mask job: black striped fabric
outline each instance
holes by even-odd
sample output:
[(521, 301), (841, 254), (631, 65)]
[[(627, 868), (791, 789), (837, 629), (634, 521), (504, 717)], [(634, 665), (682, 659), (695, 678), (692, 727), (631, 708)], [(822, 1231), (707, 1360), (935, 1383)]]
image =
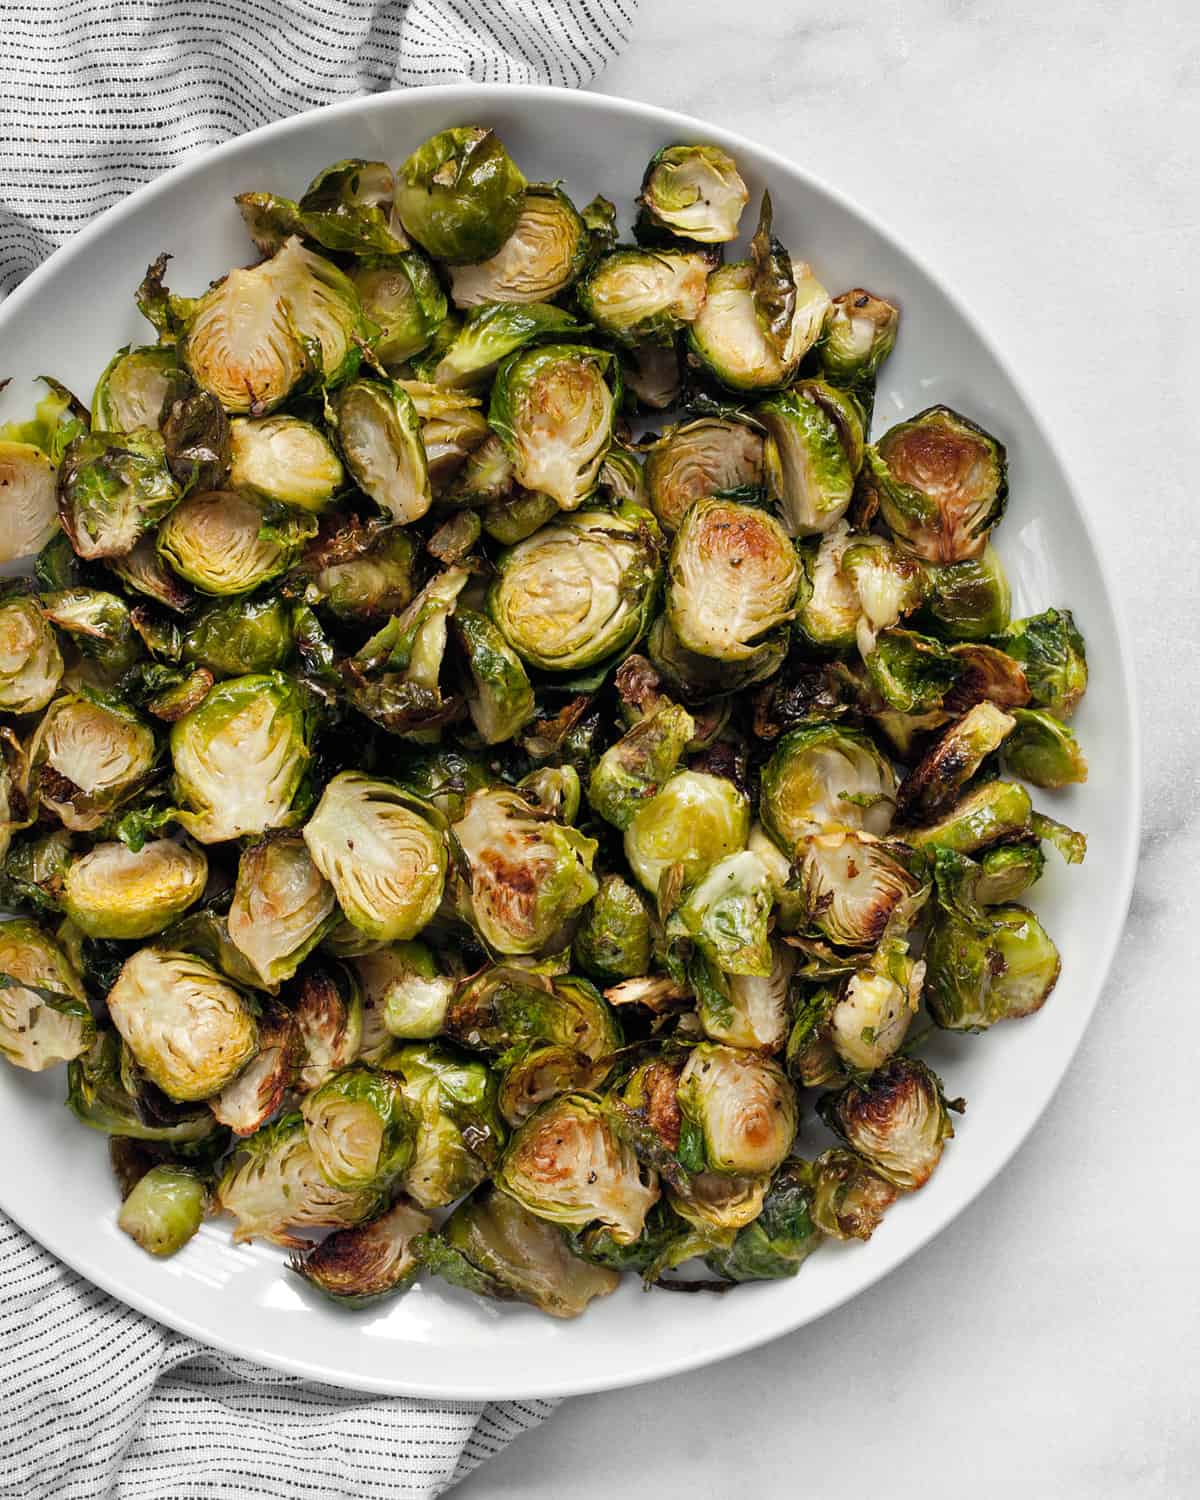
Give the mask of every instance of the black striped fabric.
[[(6, 0), (0, 64), (0, 297), (96, 214), (172, 165), (252, 128), (315, 106), (394, 87), (466, 81), (586, 86), (625, 43), (639, 0)], [(376, 1398), (304, 1382), (214, 1352), (141, 1316), (61, 1265), (0, 1212), (0, 1498), (16, 1500), (277, 1500), (419, 1500), (439, 1494), (553, 1411), (554, 1401), (475, 1403)]]

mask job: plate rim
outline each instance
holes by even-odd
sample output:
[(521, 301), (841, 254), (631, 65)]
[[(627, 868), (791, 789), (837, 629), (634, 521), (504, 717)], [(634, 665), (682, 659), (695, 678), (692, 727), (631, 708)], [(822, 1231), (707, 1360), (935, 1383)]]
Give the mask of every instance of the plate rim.
[(386, 90), (299, 112), (236, 136), (177, 164), (107, 208), (43, 262), (0, 303), (0, 333), (10, 314), (88, 250), (93, 242), (217, 157), (233, 157), (249, 146), (308, 129), (314, 117), (329, 118), (387, 112), (409, 99), (435, 98), (487, 108), (488, 101), (523, 96), (535, 105), (568, 99), (584, 112), (616, 110), (653, 126), (756, 155), (775, 170), (798, 177), (882, 236), (927, 279), (985, 348), (1022, 403), (1062, 479), (1092, 552), (1115, 636), (1129, 748), (1129, 792), (1120, 821), (1126, 849), (1117, 880), (1119, 920), (1101, 938), (1096, 982), (1078, 1012), (1074, 1037), (1052, 1081), (1043, 1088), (1029, 1119), (1000, 1153), (988, 1173), (972, 1184), (948, 1215), (921, 1229), (871, 1279), (835, 1293), (818, 1306), (767, 1326), (760, 1320), (743, 1332), (628, 1374), (622, 1372), (591, 1379), (577, 1370), (500, 1389), (493, 1382), (387, 1379), (332, 1367), (319, 1361), (254, 1349), (214, 1333), (148, 1290), (85, 1266), (74, 1252), (68, 1231), (43, 1239), (0, 1199), (0, 1208), (42, 1247), (83, 1278), (122, 1303), (209, 1348), (301, 1378), (350, 1390), (440, 1400), (488, 1401), (559, 1398), (633, 1387), (731, 1359), (817, 1321), (887, 1278), (951, 1225), (1005, 1170), (1029, 1138), (1070, 1071), (1108, 981), (1128, 920), (1139, 862), (1143, 807), (1141, 723), (1134, 656), (1123, 596), (1115, 585), (1108, 557), (1055, 438), (1000, 343), (949, 282), (889, 222), (831, 183), (781, 152), (739, 132), (679, 111), (618, 95), (540, 85), (463, 83)]

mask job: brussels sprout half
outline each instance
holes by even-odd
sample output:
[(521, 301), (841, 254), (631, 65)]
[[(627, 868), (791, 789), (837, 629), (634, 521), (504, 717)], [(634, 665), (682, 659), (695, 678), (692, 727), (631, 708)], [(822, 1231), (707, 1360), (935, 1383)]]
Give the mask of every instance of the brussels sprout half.
[(508, 644), (500, 630), (484, 615), (459, 607), (454, 616), (455, 632), (465, 655), (473, 686), (467, 695), (467, 705), (473, 724), (485, 744), (491, 745), (511, 740), (535, 712), (534, 695), (520, 658)]
[(184, 662), (208, 668), (215, 675), (225, 677), (267, 672), (284, 666), (292, 655), (295, 644), (292, 610), (282, 597), (261, 595), (249, 598), (238, 597), (209, 605), (189, 625), (182, 638), (180, 655)]
[(250, 491), (265, 499), (315, 512), (326, 510), (344, 484), (345, 471), (331, 443), (316, 426), (292, 416), (278, 415), (264, 418), (236, 418), (231, 425), (232, 462), (228, 480), (233, 489)]
[(862, 447), (862, 418), (852, 402), (821, 382), (809, 380), (767, 399), (755, 408), (755, 416), (765, 429), (764, 464), (769, 492), (778, 503), (788, 533), (796, 537), (823, 533), (843, 517), (849, 505)]
[(678, 928), (689, 936), (711, 964), (725, 974), (768, 977), (773, 964), (768, 925), (774, 901), (774, 890), (767, 867), (757, 854), (744, 850), (717, 861), (686, 893), (671, 918), (668, 933)]
[(834, 1148), (824, 1152), (808, 1167), (813, 1196), (811, 1210), (814, 1223), (824, 1233), (841, 1240), (850, 1239), (868, 1240), (897, 1196), (896, 1187), (872, 1170), (862, 1158), (850, 1151)]
[(417, 411), (409, 394), (398, 383), (356, 379), (339, 392), (336, 403), (338, 440), (347, 465), (356, 482), (377, 505), (392, 524), (408, 524), (421, 518), (433, 503), (428, 464)]
[(769, 1058), (722, 1044), (703, 1042), (692, 1049), (679, 1081), (677, 1095), (683, 1123), (679, 1152), (684, 1165), (695, 1171), (707, 1170), (726, 1176), (766, 1177), (780, 1165), (790, 1150), (798, 1125), (798, 1109), (794, 1090), (779, 1065)]
[(314, 864), (334, 888), (339, 906), (352, 923), (372, 939), (388, 942), (413, 938), (428, 924), (441, 902), (447, 864), (444, 836), (429, 820), (420, 801), (393, 782), (354, 772), (341, 772), (330, 781), (302, 834)]
[(652, 895), (658, 894), (663, 876), (678, 866), (683, 887), (697, 882), (715, 863), (744, 849), (751, 825), (748, 801), (731, 781), (702, 772), (682, 771), (667, 781), (658, 794), (642, 806), (625, 832), (624, 853), (635, 876)]
[(1016, 720), (988, 701), (976, 705), (940, 736), (904, 778), (897, 795), (897, 807), (902, 817), (922, 821), (937, 816), (951, 806), (985, 759), (1004, 743), (1013, 731)]
[(183, 807), (178, 820), (200, 843), (209, 844), (285, 826), (293, 820), (293, 807), (309, 764), (309, 715), (298, 683), (277, 672), (236, 677), (214, 687), (199, 705), (172, 725), (170, 741), (177, 794)]
[(297, 558), (301, 544), (315, 531), (315, 521), (306, 526), (298, 520), (279, 527), (268, 526), (264, 506), (249, 497), (231, 492), (213, 491), (190, 495), (176, 507), (159, 528), (157, 545), (160, 556), (170, 569), (205, 594), (220, 596), (248, 593), (287, 570)]
[(724, 243), (737, 239), (739, 219), (750, 195), (733, 159), (720, 148), (712, 145), (676, 145), (659, 150), (651, 159), (645, 171), (639, 196), (639, 233), (663, 232), (706, 244)]
[(154, 732), (130, 712), (80, 696), (64, 695), (50, 703), (28, 746), (29, 783), (43, 807), (54, 813), (68, 830), (84, 832), (98, 828), (108, 814), (135, 795), (145, 783), (158, 758)]
[(861, 288), (856, 288), (833, 298), (817, 348), (817, 353), (824, 378), (835, 385), (861, 390), (870, 386), (880, 366), (893, 351), (901, 312), (895, 305)]
[(209, 866), (203, 852), (190, 845), (161, 839), (146, 843), (136, 853), (117, 841), (98, 844), (67, 866), (63, 891), (63, 910), (85, 936), (95, 939), (141, 939), (162, 931), (203, 896)]
[(1031, 802), (1028, 792), (1019, 783), (1000, 780), (985, 783), (963, 797), (939, 820), (920, 828), (899, 830), (906, 842), (917, 848), (945, 848), (961, 853), (972, 853), (1000, 841), (1029, 835), (1031, 831)]
[(840, 1093), (823, 1095), (816, 1106), (824, 1121), (885, 1180), (901, 1191), (916, 1191), (928, 1180), (941, 1157), (945, 1143), (954, 1133), (939, 1081), (926, 1065), (915, 1059), (895, 1057), (863, 1082), (851, 1082)]
[(500, 555), (486, 604), (490, 615), (516, 653), (530, 665), (551, 672), (578, 672), (629, 647), (644, 630), (656, 595), (660, 572), (656, 529), (650, 514), (632, 506), (614, 512), (586, 510), (561, 517)]
[(0, 563), (8, 563), (35, 555), (48, 543), (59, 529), (57, 501), (57, 467), (39, 447), (30, 443), (0, 440), (0, 490), (4, 497), (3, 509), (0, 513)]
[(485, 970), (460, 988), (444, 1017), (445, 1034), (473, 1049), (503, 1053), (529, 1042), (544, 1041), (570, 1050), (595, 1063), (617, 1051), (623, 1038), (614, 1014), (598, 991), (585, 980), (561, 976), (552, 980), (525, 969), (500, 965)]
[(352, 1228), (336, 1230), (319, 1244), (289, 1261), (289, 1268), (322, 1293), (346, 1308), (360, 1308), (407, 1289), (422, 1266), (421, 1240), (432, 1228), (432, 1218), (402, 1198), (380, 1217)]
[(361, 528), (350, 526), (337, 532), (325, 542), (317, 542), (305, 556), (305, 569), (310, 579), (308, 597), (340, 620), (372, 620), (399, 614), (412, 600), (417, 591), (415, 579), (416, 543), (403, 527)]
[(297, 204), (269, 193), (244, 193), (235, 198), (254, 243), (266, 254), (273, 252), (291, 234), (301, 235), (332, 251), (358, 254), (400, 252), (408, 243), (393, 216), (394, 179), (390, 168), (383, 162), (349, 158), (324, 168), (310, 184)]
[(544, 304), (567, 288), (585, 267), (591, 252), (587, 226), (565, 193), (551, 184), (534, 184), (525, 189), (513, 230), (493, 255), (474, 264), (450, 268), (452, 301), (462, 309), (487, 304), (515, 303)]
[(411, 941), (389, 944), (352, 959), (363, 989), (364, 1034), (361, 1054), (369, 1061), (378, 1061), (394, 1051), (394, 1039), (421, 1040), (433, 1038), (442, 1032), (456, 981), (437, 973), (432, 954), (423, 943)]
[(1000, 635), (1010, 625), (1011, 591), (1001, 560), (989, 542), (977, 557), (954, 563), (924, 563), (924, 570), (928, 585), (923, 609), (935, 631), (955, 640), (977, 641)]
[(794, 290), (794, 308), (781, 342), (768, 335), (756, 299), (756, 268), (750, 261), (725, 265), (709, 273), (706, 301), (687, 331), (691, 355), (724, 386), (736, 392), (777, 389), (786, 385), (821, 332), (830, 298), (805, 263), (792, 263), (789, 276)]
[(647, 342), (663, 343), (696, 319), (704, 305), (711, 258), (706, 252), (694, 252), (622, 248), (602, 257), (588, 271), (576, 288), (576, 297), (586, 318), (602, 332), (622, 344), (634, 346)]
[(782, 666), (788, 650), (787, 631), (781, 628), (772, 632), (744, 658), (733, 661), (700, 654), (683, 647), (666, 613), (656, 617), (647, 634), (646, 651), (653, 665), (673, 692), (691, 706), (708, 705), (711, 713), (714, 702), (773, 676)]
[(698, 971), (692, 975), (696, 991), (697, 1010), (704, 1033), (711, 1040), (763, 1052), (777, 1052), (783, 1049), (790, 1029), (792, 1005), (792, 980), (799, 961), (794, 949), (775, 939), (771, 944), (771, 969), (767, 975), (718, 975), (706, 963), (703, 975)]
[(258, 1019), (259, 1047), (255, 1056), (230, 1084), (208, 1102), (214, 1118), (240, 1137), (250, 1136), (267, 1124), (280, 1110), (287, 1094), (295, 1086), (302, 1057), (302, 1041), (296, 1014), (280, 1005), (269, 1004)]
[(1049, 712), (1018, 708), (1013, 710), (1014, 727), (1004, 744), (1004, 759), (1010, 771), (1039, 788), (1054, 789), (1086, 781), (1088, 772), (1086, 760), (1075, 736), (1067, 726)]
[(137, 1183), (124, 1201), (117, 1219), (118, 1226), (148, 1253), (161, 1257), (175, 1254), (198, 1230), (208, 1207), (208, 1192), (202, 1177), (192, 1169), (168, 1163), (160, 1163), (149, 1170)]
[(95, 1027), (86, 1002), (82, 981), (65, 952), (33, 922), (21, 919), (0, 923), (0, 1053), (14, 1066), (36, 1072), (76, 1058), (87, 1051), (95, 1036)]
[(795, 551), (782, 526), (766, 512), (725, 500), (711, 498), (695, 502), (685, 514), (674, 539), (669, 559), (666, 613), (673, 632), (685, 649), (724, 661), (741, 662), (752, 656), (770, 631), (791, 618), (799, 586), (800, 570)]
[(373, 342), (374, 357), (389, 367), (400, 364), (425, 350), (446, 318), (448, 309), (447, 299), (432, 264), (420, 252), (411, 251), (396, 255), (364, 257), (349, 273), (360, 298), (365, 316), (380, 330)]
[(301, 972), (298, 995), (293, 1002), (300, 1047), (300, 1062), (295, 1084), (299, 1092), (306, 1093), (321, 1086), (329, 1077), (355, 1060), (360, 1055), (364, 1033), (364, 1010), (362, 988), (355, 973), (346, 963), (324, 961), (307, 965)]
[(407, 1169), (414, 1157), (417, 1119), (395, 1074), (357, 1064), (333, 1075), (303, 1099), (302, 1110), (308, 1142), (324, 1176), (335, 1188), (354, 1189), (385, 1185)]
[(239, 860), (237, 880), (227, 920), (229, 938), (251, 963), (264, 988), (274, 992), (289, 978), (336, 921), (336, 903), (333, 890), (318, 871), (301, 836), (291, 835), (262, 841), (244, 850)]
[(743, 423), (721, 418), (704, 417), (669, 428), (650, 448), (646, 456), (645, 481), (650, 504), (663, 528), (672, 533), (678, 528), (687, 510), (697, 500), (724, 492), (760, 486), (763, 479), (763, 440), (759, 433)]
[(760, 1215), (754, 1222), (739, 1230), (731, 1246), (712, 1251), (705, 1258), (706, 1266), (725, 1281), (739, 1282), (786, 1278), (796, 1275), (804, 1261), (821, 1242), (822, 1234), (814, 1220), (812, 1189), (806, 1164), (796, 1162), (784, 1165), (771, 1181)]
[(439, 132), (420, 145), (399, 168), (396, 179), (395, 210), (408, 233), (434, 258), (453, 264), (483, 261), (496, 254), (517, 226), (527, 182), (493, 131), (480, 127), (463, 125)]
[(553, 344), (515, 352), (499, 366), (491, 394), (487, 421), (501, 439), (513, 464), (516, 481), (527, 489), (549, 495), (563, 511), (574, 511), (593, 493), (613, 431), (616, 403), (610, 381), (619, 378), (614, 358), (607, 351), (566, 344)]
[(664, 699), (653, 713), (634, 725), (621, 739), (607, 749), (593, 768), (587, 787), (588, 801), (592, 809), (621, 831), (627, 829), (641, 807), (656, 795), (674, 771), (696, 732), (694, 720), (686, 710)]
[(181, 492), (168, 467), (163, 440), (159, 433), (144, 431), (129, 435), (94, 432), (76, 439), (66, 451), (58, 478), (58, 515), (77, 555), (87, 560), (116, 557), (129, 552), (142, 535), (165, 517), (178, 500)]
[(970, 922), (945, 907), (939, 912), (924, 949), (927, 971), (925, 994), (928, 1011), (938, 1025), (951, 1030), (982, 1031), (998, 1021), (1026, 1017), (1041, 1008), (1057, 981), (1061, 967), (1058, 951), (1034, 915), (1022, 906), (1006, 904), (990, 907), (981, 921)]
[(63, 675), (63, 659), (54, 633), (33, 597), (14, 597), (0, 605), (0, 711), (19, 714), (31, 713), (44, 709), (54, 696)]
[(189, 382), (179, 367), (177, 351), (171, 346), (156, 345), (133, 348), (127, 346), (116, 353), (99, 378), (91, 402), (92, 424), (96, 431), (110, 433), (133, 433), (143, 429), (158, 430), (167, 404), (178, 395)]
[(804, 838), (798, 850), (802, 892), (811, 924), (838, 946), (857, 948), (872, 946), (881, 939), (897, 905), (916, 891), (918, 883), (903, 863), (904, 848), (884, 844), (866, 833), (843, 830)]
[(424, 1209), (449, 1205), (481, 1183), (488, 1175), (487, 1161), (492, 1161), (506, 1134), (496, 1108), (496, 1079), (485, 1064), (477, 1060), (466, 1060), (442, 1045), (411, 1043), (394, 1052), (382, 1065), (400, 1076), (406, 1096), (417, 1113), (419, 1123), (414, 1158), (399, 1181), (404, 1191)]
[(995, 643), (1022, 668), (1030, 693), (1030, 701), (1034, 707), (1046, 709), (1060, 719), (1070, 718), (1086, 690), (1088, 675), (1084, 641), (1069, 610), (1050, 609), (1041, 614), (1016, 621)]
[(760, 814), (763, 824), (785, 852), (794, 853), (806, 837), (845, 830), (885, 835), (890, 825), (896, 800), (896, 779), (889, 763), (866, 734), (829, 723), (816, 723), (783, 736), (762, 772)]

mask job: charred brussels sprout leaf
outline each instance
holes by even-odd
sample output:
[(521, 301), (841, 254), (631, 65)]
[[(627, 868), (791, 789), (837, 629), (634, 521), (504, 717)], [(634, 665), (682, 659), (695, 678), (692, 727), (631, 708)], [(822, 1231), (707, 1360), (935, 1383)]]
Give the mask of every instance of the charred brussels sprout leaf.
[(666, 343), (679, 330), (694, 322), (704, 305), (711, 260), (707, 253), (663, 250), (618, 249), (596, 261), (576, 289), (576, 297), (585, 316), (601, 332), (630, 347), (646, 342)]
[(383, 1216), (361, 1225), (335, 1231), (305, 1254), (296, 1256), (288, 1266), (315, 1288), (341, 1305), (352, 1309), (368, 1306), (383, 1298), (403, 1291), (413, 1282), (423, 1263), (420, 1247), (421, 1238), (432, 1229), (432, 1219), (410, 1203), (400, 1199)]
[(921, 1061), (897, 1056), (863, 1082), (852, 1082), (838, 1094), (824, 1095), (817, 1106), (826, 1123), (884, 1179), (901, 1191), (913, 1191), (924, 1185), (940, 1160), (946, 1139), (954, 1134), (939, 1080)]
[(299, 993), (295, 1001), (295, 1012), (300, 1044), (300, 1065), (297, 1080), (298, 1091), (305, 1093), (321, 1086), (329, 1077), (355, 1060), (361, 1051), (364, 1032), (364, 1009), (362, 988), (354, 971), (347, 964), (325, 961), (306, 966), (299, 981)]
[(61, 522), (79, 556), (88, 560), (120, 556), (129, 552), (144, 533), (162, 519), (178, 501), (180, 490), (167, 465), (163, 439), (158, 433), (142, 432), (129, 435), (94, 432), (78, 439), (67, 449), (58, 478), (58, 505)]
[(66, 870), (63, 893), (63, 910), (85, 936), (92, 938), (129, 940), (143, 938), (162, 931), (202, 897), (207, 877), (207, 860), (202, 852), (190, 845), (161, 839), (144, 844), (136, 854), (120, 842), (101, 843), (70, 863)]
[(118, 1217), (118, 1226), (142, 1248), (152, 1255), (164, 1257), (174, 1254), (197, 1232), (207, 1210), (208, 1192), (202, 1177), (189, 1168), (162, 1162), (151, 1168), (137, 1183), (124, 1201)]
[(14, 920), (0, 924), (0, 1053), (13, 1065), (35, 1073), (81, 1056), (91, 1045), (96, 1031), (85, 997), (82, 980), (65, 952), (32, 921)]
[(1030, 691), (1032, 706), (1045, 709), (1061, 719), (1070, 718), (1086, 690), (1088, 678), (1084, 641), (1069, 610), (1050, 609), (1041, 614), (1016, 621), (996, 643), (1022, 667)]
[(252, 1135), (278, 1113), (288, 1092), (296, 1085), (301, 1056), (301, 1037), (296, 1015), (278, 1004), (267, 1005), (258, 1020), (259, 1048), (254, 1058), (222, 1092), (207, 1102), (215, 1119), (241, 1137)]
[(904, 864), (904, 847), (889, 846), (864, 833), (845, 830), (806, 838), (799, 851), (800, 879), (809, 921), (833, 943), (850, 948), (870, 947), (882, 938), (889, 920), (900, 902), (914, 893), (918, 884)]
[(517, 226), (524, 199), (525, 179), (494, 132), (477, 126), (465, 126), (445, 130), (431, 137), (409, 156), (397, 173), (395, 208), (406, 231), (432, 256), (452, 264), (483, 261), (496, 254)]
[(567, 197), (556, 185), (540, 184), (526, 188), (514, 228), (494, 255), (475, 264), (451, 268), (450, 275), (453, 300), (458, 307), (506, 303), (541, 304), (558, 295), (574, 281), (587, 263), (591, 248), (586, 224)]
[(710, 1252), (705, 1262), (709, 1269), (724, 1280), (736, 1282), (784, 1278), (796, 1275), (804, 1261), (820, 1243), (821, 1233), (813, 1218), (813, 1195), (806, 1166), (799, 1162), (783, 1166), (773, 1179), (758, 1219), (738, 1231), (731, 1247)]
[(729, 242), (737, 238), (739, 220), (750, 195), (732, 158), (719, 147), (708, 145), (675, 145), (657, 152), (646, 168), (638, 201), (640, 209), (639, 231), (643, 233), (673, 235), (705, 244)]

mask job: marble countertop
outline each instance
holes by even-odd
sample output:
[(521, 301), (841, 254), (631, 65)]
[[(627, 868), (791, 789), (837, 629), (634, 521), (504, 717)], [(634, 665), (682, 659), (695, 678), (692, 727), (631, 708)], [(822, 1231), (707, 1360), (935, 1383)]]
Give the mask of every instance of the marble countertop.
[(1196, 1008), (1200, 1001), (1200, 922), (1191, 881), (1200, 869), (1200, 607), (1200, 438), (1193, 392), (1200, 355), (1200, 300), (1195, 296), (1200, 138), (1200, 26), (1191, 0), (874, 0), (803, 0), (741, 8), (724, 0), (643, 0), (628, 51), (600, 80), (600, 90), (681, 109), (769, 143), (848, 192), (919, 250), (976, 312), (1039, 406), (1097, 526), (1133, 625), (1147, 752), (1142, 870), (1123, 944), (1093, 1028), (1040, 1128), (992, 1187), (925, 1251), (847, 1307), (755, 1353), (670, 1381), (571, 1402), (457, 1489), (463, 1500), (593, 1500), (818, 1494), (827, 1500), (945, 1496), (1174, 1497), (1194, 1492), (1200, 1477), (1200, 1330)]

